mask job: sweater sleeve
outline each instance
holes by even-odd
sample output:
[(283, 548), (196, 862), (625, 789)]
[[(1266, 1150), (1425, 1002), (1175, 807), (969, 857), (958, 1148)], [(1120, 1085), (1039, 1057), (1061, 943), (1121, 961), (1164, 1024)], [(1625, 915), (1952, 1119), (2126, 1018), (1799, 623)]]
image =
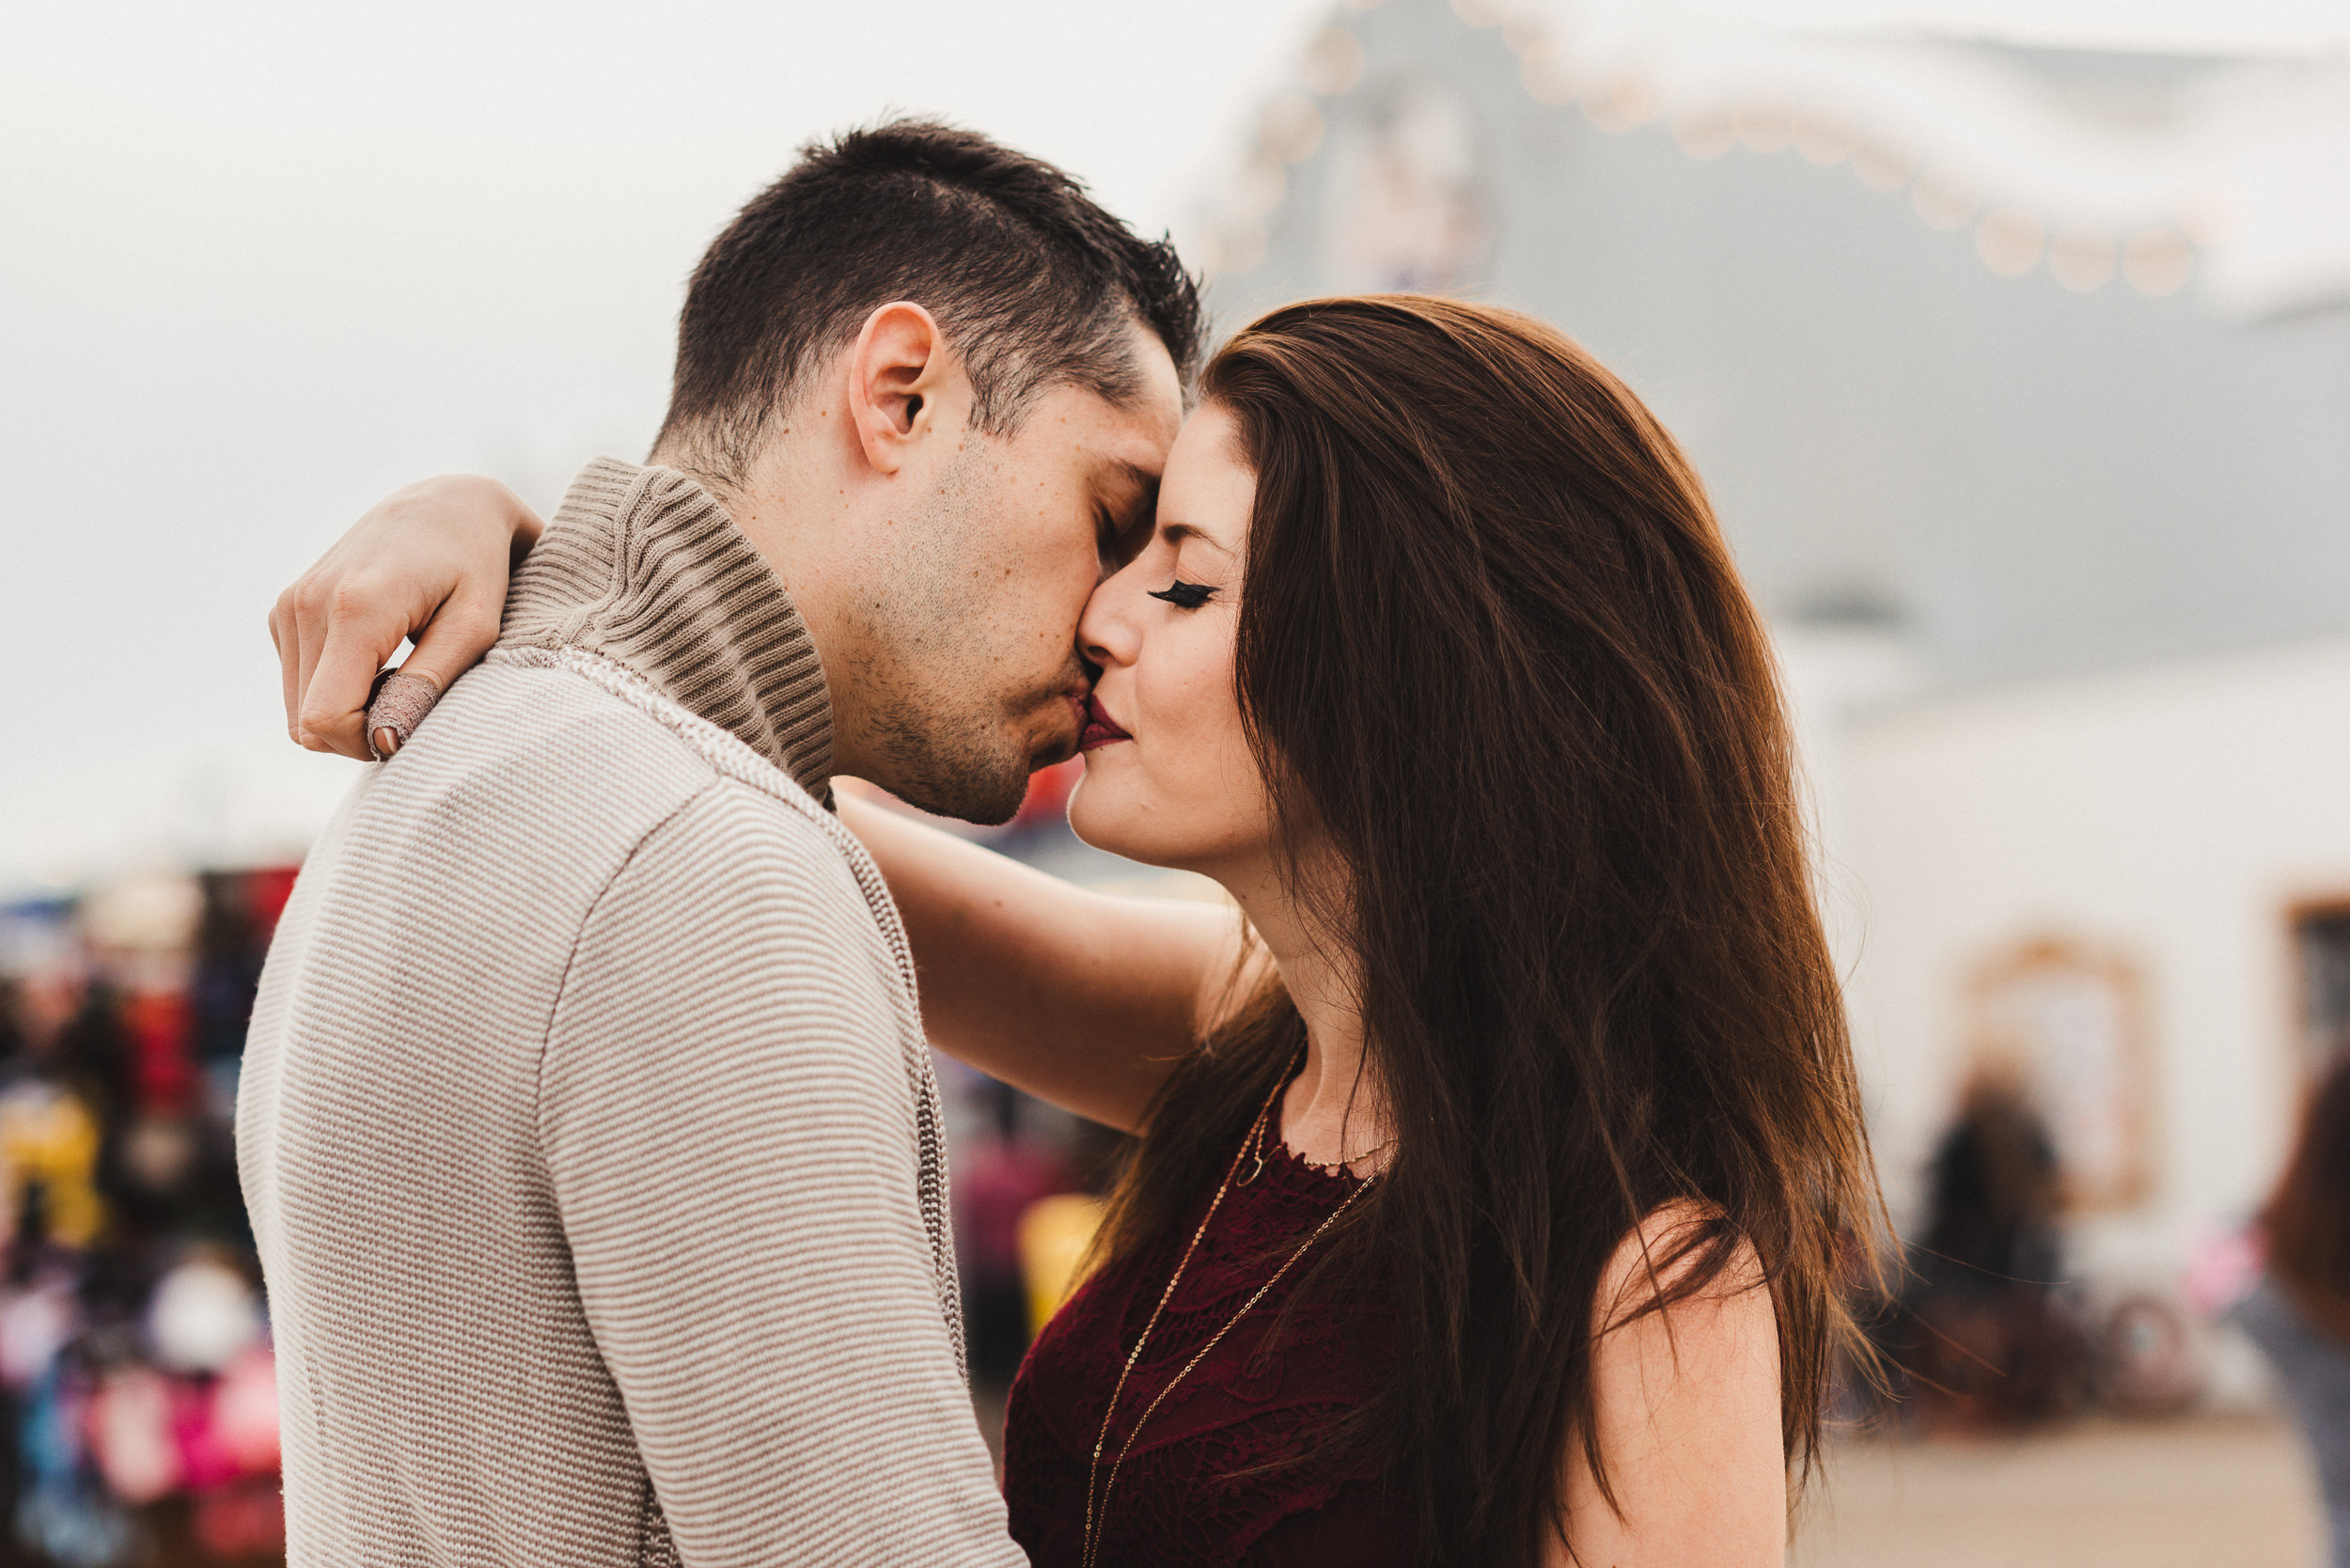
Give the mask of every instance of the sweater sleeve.
[(1020, 1564), (944, 1319), (919, 1202), (916, 1116), (885, 951), (847, 867), (817, 830), (743, 784), (719, 780), (647, 838), (603, 894), (581, 933), (545, 1045), (540, 1090), (540, 1142), (580, 1294), (683, 1568), (744, 1565)]

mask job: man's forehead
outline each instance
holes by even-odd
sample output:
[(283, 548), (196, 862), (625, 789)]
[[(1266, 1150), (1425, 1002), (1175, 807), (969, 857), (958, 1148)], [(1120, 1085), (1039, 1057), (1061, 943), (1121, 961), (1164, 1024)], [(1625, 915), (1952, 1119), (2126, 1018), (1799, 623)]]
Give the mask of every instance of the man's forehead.
[(1138, 384), (1133, 395), (1117, 405), (1123, 424), (1133, 427), (1136, 440), (1149, 445), (1155, 455), (1151, 470), (1155, 475), (1182, 427), (1184, 412), (1183, 379), (1167, 348), (1156, 334), (1139, 322), (1131, 323), (1129, 349)]
[(1095, 387), (1072, 381), (1048, 388), (1026, 424), (1039, 431), (1050, 431), (1090, 474), (1093, 482), (1113, 487), (1154, 489), (1183, 419), (1182, 384), (1167, 350), (1155, 336), (1139, 327), (1130, 348), (1136, 383), (1126, 396), (1113, 400)]
[(1093, 394), (1100, 416), (1073, 431), (1099, 481), (1115, 489), (1155, 491), (1182, 422), (1180, 407), (1169, 417), (1146, 406), (1109, 402)]

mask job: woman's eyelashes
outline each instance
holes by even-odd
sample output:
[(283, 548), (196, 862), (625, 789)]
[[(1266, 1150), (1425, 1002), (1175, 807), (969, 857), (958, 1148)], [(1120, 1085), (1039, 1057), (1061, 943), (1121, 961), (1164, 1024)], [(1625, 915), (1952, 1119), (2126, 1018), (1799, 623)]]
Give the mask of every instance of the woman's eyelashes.
[(1167, 603), (1183, 610), (1195, 610), (1208, 603), (1216, 590), (1213, 587), (1190, 583), (1176, 578), (1166, 589), (1149, 590), (1149, 596)]

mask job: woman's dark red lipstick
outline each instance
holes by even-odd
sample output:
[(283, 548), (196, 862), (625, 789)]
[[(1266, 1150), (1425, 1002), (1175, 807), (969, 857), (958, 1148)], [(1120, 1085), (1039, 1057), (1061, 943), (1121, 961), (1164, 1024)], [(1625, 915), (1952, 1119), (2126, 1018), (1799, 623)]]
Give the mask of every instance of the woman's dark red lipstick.
[(1132, 740), (1130, 734), (1118, 725), (1104, 707), (1096, 694), (1086, 700), (1086, 720), (1081, 733), (1078, 749), (1082, 754), (1119, 742)]

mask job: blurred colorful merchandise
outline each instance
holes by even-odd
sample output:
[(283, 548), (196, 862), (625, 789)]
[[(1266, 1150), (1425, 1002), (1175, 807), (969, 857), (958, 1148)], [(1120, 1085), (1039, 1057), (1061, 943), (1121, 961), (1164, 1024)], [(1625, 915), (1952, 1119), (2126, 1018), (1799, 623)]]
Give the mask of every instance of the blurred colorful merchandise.
[(225, 1374), (212, 1377), (170, 1376), (144, 1364), (124, 1363), (100, 1377), (86, 1410), (84, 1438), (94, 1464), (116, 1498), (133, 1504), (152, 1502), (181, 1491), (210, 1493), (248, 1477), (275, 1475), (279, 1460), (274, 1363), (270, 1351), (256, 1347)]
[(1044, 1199), (1030, 1206), (1020, 1220), (1019, 1239), (1029, 1309), (1029, 1332), (1032, 1339), (1083, 1282), (1083, 1264), (1104, 1213), (1103, 1200), (1083, 1194), (1065, 1194)]
[(142, 1562), (271, 1561), (283, 1552), (274, 1373), (258, 1272), (235, 1176), (231, 1118), (245, 1028), (268, 941), (294, 878), (290, 868), (129, 879), (77, 900), (0, 907), (0, 1377), (8, 1417), (0, 1501), (0, 1562), (101, 1568)]
[(185, 1108), (196, 1077), (190, 1056), (191, 1011), (185, 993), (151, 993), (128, 996), (122, 1002), (123, 1021), (132, 1050), (132, 1088), (134, 1100), (143, 1109), (170, 1112)]
[(94, 1183), (101, 1138), (98, 1122), (78, 1096), (52, 1082), (29, 1077), (0, 1092), (0, 1237), (16, 1238), (19, 1218), (37, 1209), (36, 1224), (58, 1246), (85, 1249), (98, 1237), (105, 1212)]
[(989, 1381), (1009, 1381), (1033, 1336), (1021, 1241), (1024, 1217), (1040, 1200), (1049, 1201), (1078, 1184), (1070, 1151), (1057, 1138), (1040, 1134), (1038, 1109), (1015, 1090), (957, 1066), (943, 1076), (986, 1128), (966, 1137), (953, 1154), (952, 1202), (969, 1357), (975, 1375)]
[(107, 1494), (90, 1467), (80, 1427), (85, 1402), (59, 1367), (54, 1367), (31, 1392), (19, 1431), (18, 1498), (13, 1521), (15, 1544), (37, 1562), (46, 1558), (69, 1568), (106, 1568), (128, 1558), (135, 1543), (135, 1532), (128, 1509)]

